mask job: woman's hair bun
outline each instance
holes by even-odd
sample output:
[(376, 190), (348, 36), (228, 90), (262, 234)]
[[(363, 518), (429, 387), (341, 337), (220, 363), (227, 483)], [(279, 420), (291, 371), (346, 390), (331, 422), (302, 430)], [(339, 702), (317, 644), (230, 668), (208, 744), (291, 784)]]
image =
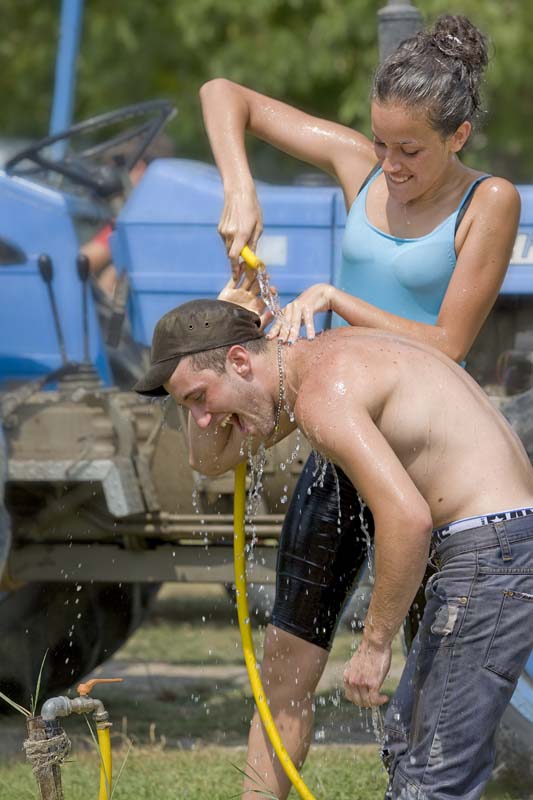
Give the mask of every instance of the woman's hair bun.
[(443, 55), (460, 60), (468, 71), (479, 74), (484, 71), (488, 63), (488, 50), (487, 39), (479, 29), (466, 17), (462, 15), (443, 15), (438, 18), (430, 35), (434, 44)]
[(485, 36), (467, 17), (460, 15), (441, 15), (431, 29), (421, 30), (412, 37), (402, 42), (396, 50), (388, 56), (375, 72), (372, 96), (380, 102), (402, 102), (417, 108), (425, 107), (430, 124), (444, 138), (454, 133), (462, 122), (468, 121), (473, 125), (479, 115), (481, 106), (480, 87), (483, 73), (488, 63), (488, 42)]

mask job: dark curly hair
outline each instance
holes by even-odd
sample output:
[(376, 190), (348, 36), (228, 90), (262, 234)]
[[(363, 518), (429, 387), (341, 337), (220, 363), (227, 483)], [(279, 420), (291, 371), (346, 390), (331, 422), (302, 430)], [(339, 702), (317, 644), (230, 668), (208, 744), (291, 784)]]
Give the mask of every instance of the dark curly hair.
[(481, 111), (480, 86), (483, 74), (488, 63), (488, 40), (464, 15), (443, 15), (438, 18), (432, 30), (423, 30), (403, 42), (379, 67), (375, 73), (371, 97), (381, 103), (396, 102), (424, 109), (430, 124), (444, 139), (453, 134), (465, 120), (474, 125)]

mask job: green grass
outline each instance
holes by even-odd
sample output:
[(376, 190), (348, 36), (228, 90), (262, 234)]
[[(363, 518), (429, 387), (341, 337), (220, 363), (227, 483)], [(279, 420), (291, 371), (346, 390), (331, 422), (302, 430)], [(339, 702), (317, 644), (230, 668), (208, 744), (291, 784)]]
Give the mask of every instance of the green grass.
[[(137, 690), (133, 682), (99, 687), (98, 696), (105, 702), (114, 725), (112, 734), (115, 776), (126, 752), (125, 739), (132, 739), (134, 744), (113, 800), (205, 800), (227, 800), (238, 795), (242, 778), (238, 769), (246, 769), (244, 747), (253, 710), (251, 693), (239, 668), (243, 663), (235, 609), (221, 587), (166, 585), (157, 602), (151, 617), (116, 655), (117, 661), (160, 661), (172, 665), (189, 667), (187, 680), (157, 680), (150, 691)], [(361, 740), (370, 726), (365, 714), (343, 699), (340, 687), (318, 693), (316, 705), (316, 731), (319, 737), (305, 766), (303, 776), (317, 800), (382, 800), (386, 780), (375, 744), (345, 746), (347, 741)], [(83, 719), (74, 716), (63, 723), (74, 745), (73, 762), (65, 764), (62, 769), (65, 800), (85, 800), (98, 794), (99, 762)], [(29, 766), (18, 756), (0, 764), (0, 800), (35, 800), (38, 791)], [(348, 631), (339, 629), (330, 659), (341, 679), (342, 668), (358, 640)], [(9, 721), (0, 719), (0, 758), (2, 754), (1, 737), (22, 743), (25, 736), (25, 720), (13, 716)], [(512, 793), (494, 784), (484, 797), (488, 800), (524, 800), (523, 792)], [(398, 643), (395, 647), (392, 677), (385, 686), (389, 693), (393, 691), (404, 660)], [(208, 679), (200, 668), (208, 665), (222, 668), (220, 678)], [(255, 652), (261, 657), (264, 630), (254, 629)], [(113, 661), (106, 666), (106, 676), (113, 676)], [(232, 668), (232, 674), (224, 676), (224, 667)]]
[[(246, 769), (244, 748), (235, 751), (222, 748), (208, 748), (197, 751), (159, 751), (155, 748), (132, 750), (113, 800), (146, 800), (154, 798), (158, 800), (228, 800), (239, 792), (242, 777), (236, 767)], [(385, 784), (385, 777), (376, 755), (367, 748), (358, 748), (357, 752), (350, 748), (322, 748), (311, 754), (303, 774), (304, 779), (316, 797), (331, 800), (352, 800), (357, 797), (367, 800), (382, 800)], [(65, 800), (86, 800), (91, 796), (97, 796), (99, 776), (96, 756), (86, 754), (63, 766), (62, 773)], [(35, 783), (28, 767), (23, 764), (12, 764), (0, 770), (0, 800), (29, 800), (36, 795)], [(298, 797), (294, 791), (290, 798)]]
[[(192, 751), (164, 751), (154, 748), (132, 749), (125, 769), (114, 795), (114, 800), (207, 800), (229, 800), (240, 792), (241, 776), (237, 768), (246, 769), (244, 748), (233, 750), (213, 747)], [(367, 746), (349, 747), (317, 747), (311, 752), (302, 776), (317, 800), (382, 800), (386, 783), (386, 779), (374, 747)], [(94, 753), (87, 753), (64, 765), (62, 769), (62, 777), (65, 800), (86, 800), (91, 797), (97, 797), (99, 781), (98, 759)], [(36, 800), (36, 787), (29, 767), (21, 763), (11, 764), (0, 768), (0, 800)], [(514, 796), (497, 787), (484, 797), (491, 800), (515, 800)], [(123, 751), (115, 755), (115, 770), (118, 770)], [(290, 800), (296, 800), (297, 796), (293, 789)]]

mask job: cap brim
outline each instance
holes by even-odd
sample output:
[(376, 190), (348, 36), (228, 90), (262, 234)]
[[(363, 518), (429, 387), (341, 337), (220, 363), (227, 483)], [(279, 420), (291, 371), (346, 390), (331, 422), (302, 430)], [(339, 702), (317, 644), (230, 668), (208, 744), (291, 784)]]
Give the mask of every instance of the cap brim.
[(146, 396), (159, 397), (169, 395), (163, 385), (169, 380), (176, 368), (182, 356), (178, 356), (174, 359), (170, 359), (161, 364), (157, 364), (151, 367), (142, 379), (136, 382), (132, 388), (133, 391)]

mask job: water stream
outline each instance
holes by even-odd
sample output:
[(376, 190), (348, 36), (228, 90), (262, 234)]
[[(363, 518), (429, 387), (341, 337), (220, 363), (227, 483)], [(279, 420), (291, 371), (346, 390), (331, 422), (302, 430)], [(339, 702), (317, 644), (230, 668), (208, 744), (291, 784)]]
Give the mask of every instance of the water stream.
[(272, 314), (276, 320), (283, 318), (278, 295), (272, 291), (270, 284), (268, 273), (265, 269), (259, 269), (257, 272), (257, 276), (259, 284), (261, 297), (265, 305)]

